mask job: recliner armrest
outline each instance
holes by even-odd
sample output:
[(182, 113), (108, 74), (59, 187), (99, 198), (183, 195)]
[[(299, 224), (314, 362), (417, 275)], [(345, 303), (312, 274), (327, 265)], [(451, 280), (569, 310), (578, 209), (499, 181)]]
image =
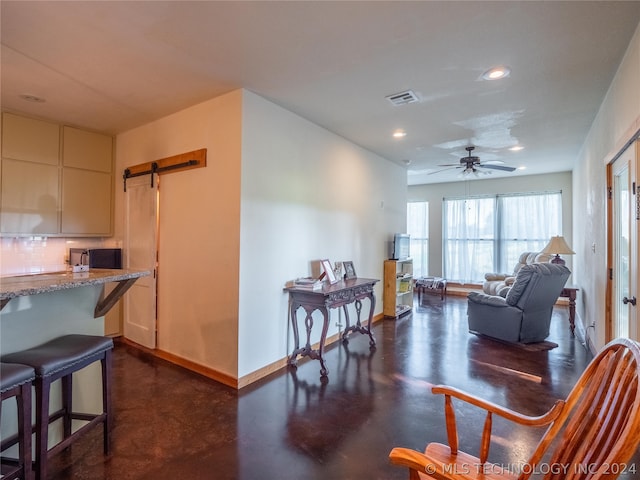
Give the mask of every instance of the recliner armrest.
[(469, 301), (477, 304), (488, 305), (498, 307), (506, 307), (510, 306), (506, 303), (506, 299), (500, 296), (488, 295), (483, 293), (477, 292), (470, 292), (467, 297)]
[(486, 273), (484, 277), (486, 281), (502, 281), (504, 280), (512, 274), (498, 273)]

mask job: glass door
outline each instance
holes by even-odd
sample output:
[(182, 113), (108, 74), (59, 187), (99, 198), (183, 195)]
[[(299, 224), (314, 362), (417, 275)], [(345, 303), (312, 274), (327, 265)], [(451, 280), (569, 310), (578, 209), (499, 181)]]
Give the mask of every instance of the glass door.
[(638, 339), (636, 294), (637, 274), (637, 216), (640, 212), (637, 211), (638, 187), (635, 181), (635, 145), (632, 145), (612, 164), (612, 207), (611, 224), (613, 254), (612, 259), (612, 273), (611, 303), (612, 319), (609, 339), (621, 337)]

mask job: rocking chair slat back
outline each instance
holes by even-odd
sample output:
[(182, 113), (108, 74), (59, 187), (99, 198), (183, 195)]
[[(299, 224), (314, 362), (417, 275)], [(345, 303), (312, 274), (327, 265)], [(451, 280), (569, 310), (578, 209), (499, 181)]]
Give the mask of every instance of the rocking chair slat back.
[[(625, 461), (633, 454), (640, 439), (640, 393), (638, 381), (640, 370), (640, 350), (637, 344), (622, 339), (608, 345), (591, 363), (567, 398), (564, 411), (549, 429), (538, 446), (544, 449), (550, 438), (557, 446), (550, 459), (550, 466), (544, 480), (571, 480), (616, 478)], [(544, 453), (536, 451), (532, 459)]]

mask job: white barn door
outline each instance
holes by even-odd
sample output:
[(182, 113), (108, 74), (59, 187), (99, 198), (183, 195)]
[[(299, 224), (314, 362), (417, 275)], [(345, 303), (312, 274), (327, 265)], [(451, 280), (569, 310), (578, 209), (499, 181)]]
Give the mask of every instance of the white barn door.
[(131, 178), (127, 180), (125, 199), (125, 236), (126, 268), (150, 270), (152, 275), (139, 278), (133, 285), (124, 297), (124, 319), (123, 323), (124, 337), (147, 348), (155, 349), (157, 334), (156, 330), (157, 304), (156, 293), (158, 210), (158, 176), (154, 174), (153, 188), (150, 175)]

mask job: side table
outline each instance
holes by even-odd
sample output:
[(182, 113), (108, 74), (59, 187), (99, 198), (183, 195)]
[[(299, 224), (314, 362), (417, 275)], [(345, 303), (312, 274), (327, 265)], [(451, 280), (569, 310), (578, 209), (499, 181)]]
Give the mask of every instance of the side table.
[(569, 318), (570, 328), (572, 335), (575, 335), (575, 310), (576, 300), (578, 288), (571, 286), (565, 286), (561, 292), (560, 297), (569, 298)]

